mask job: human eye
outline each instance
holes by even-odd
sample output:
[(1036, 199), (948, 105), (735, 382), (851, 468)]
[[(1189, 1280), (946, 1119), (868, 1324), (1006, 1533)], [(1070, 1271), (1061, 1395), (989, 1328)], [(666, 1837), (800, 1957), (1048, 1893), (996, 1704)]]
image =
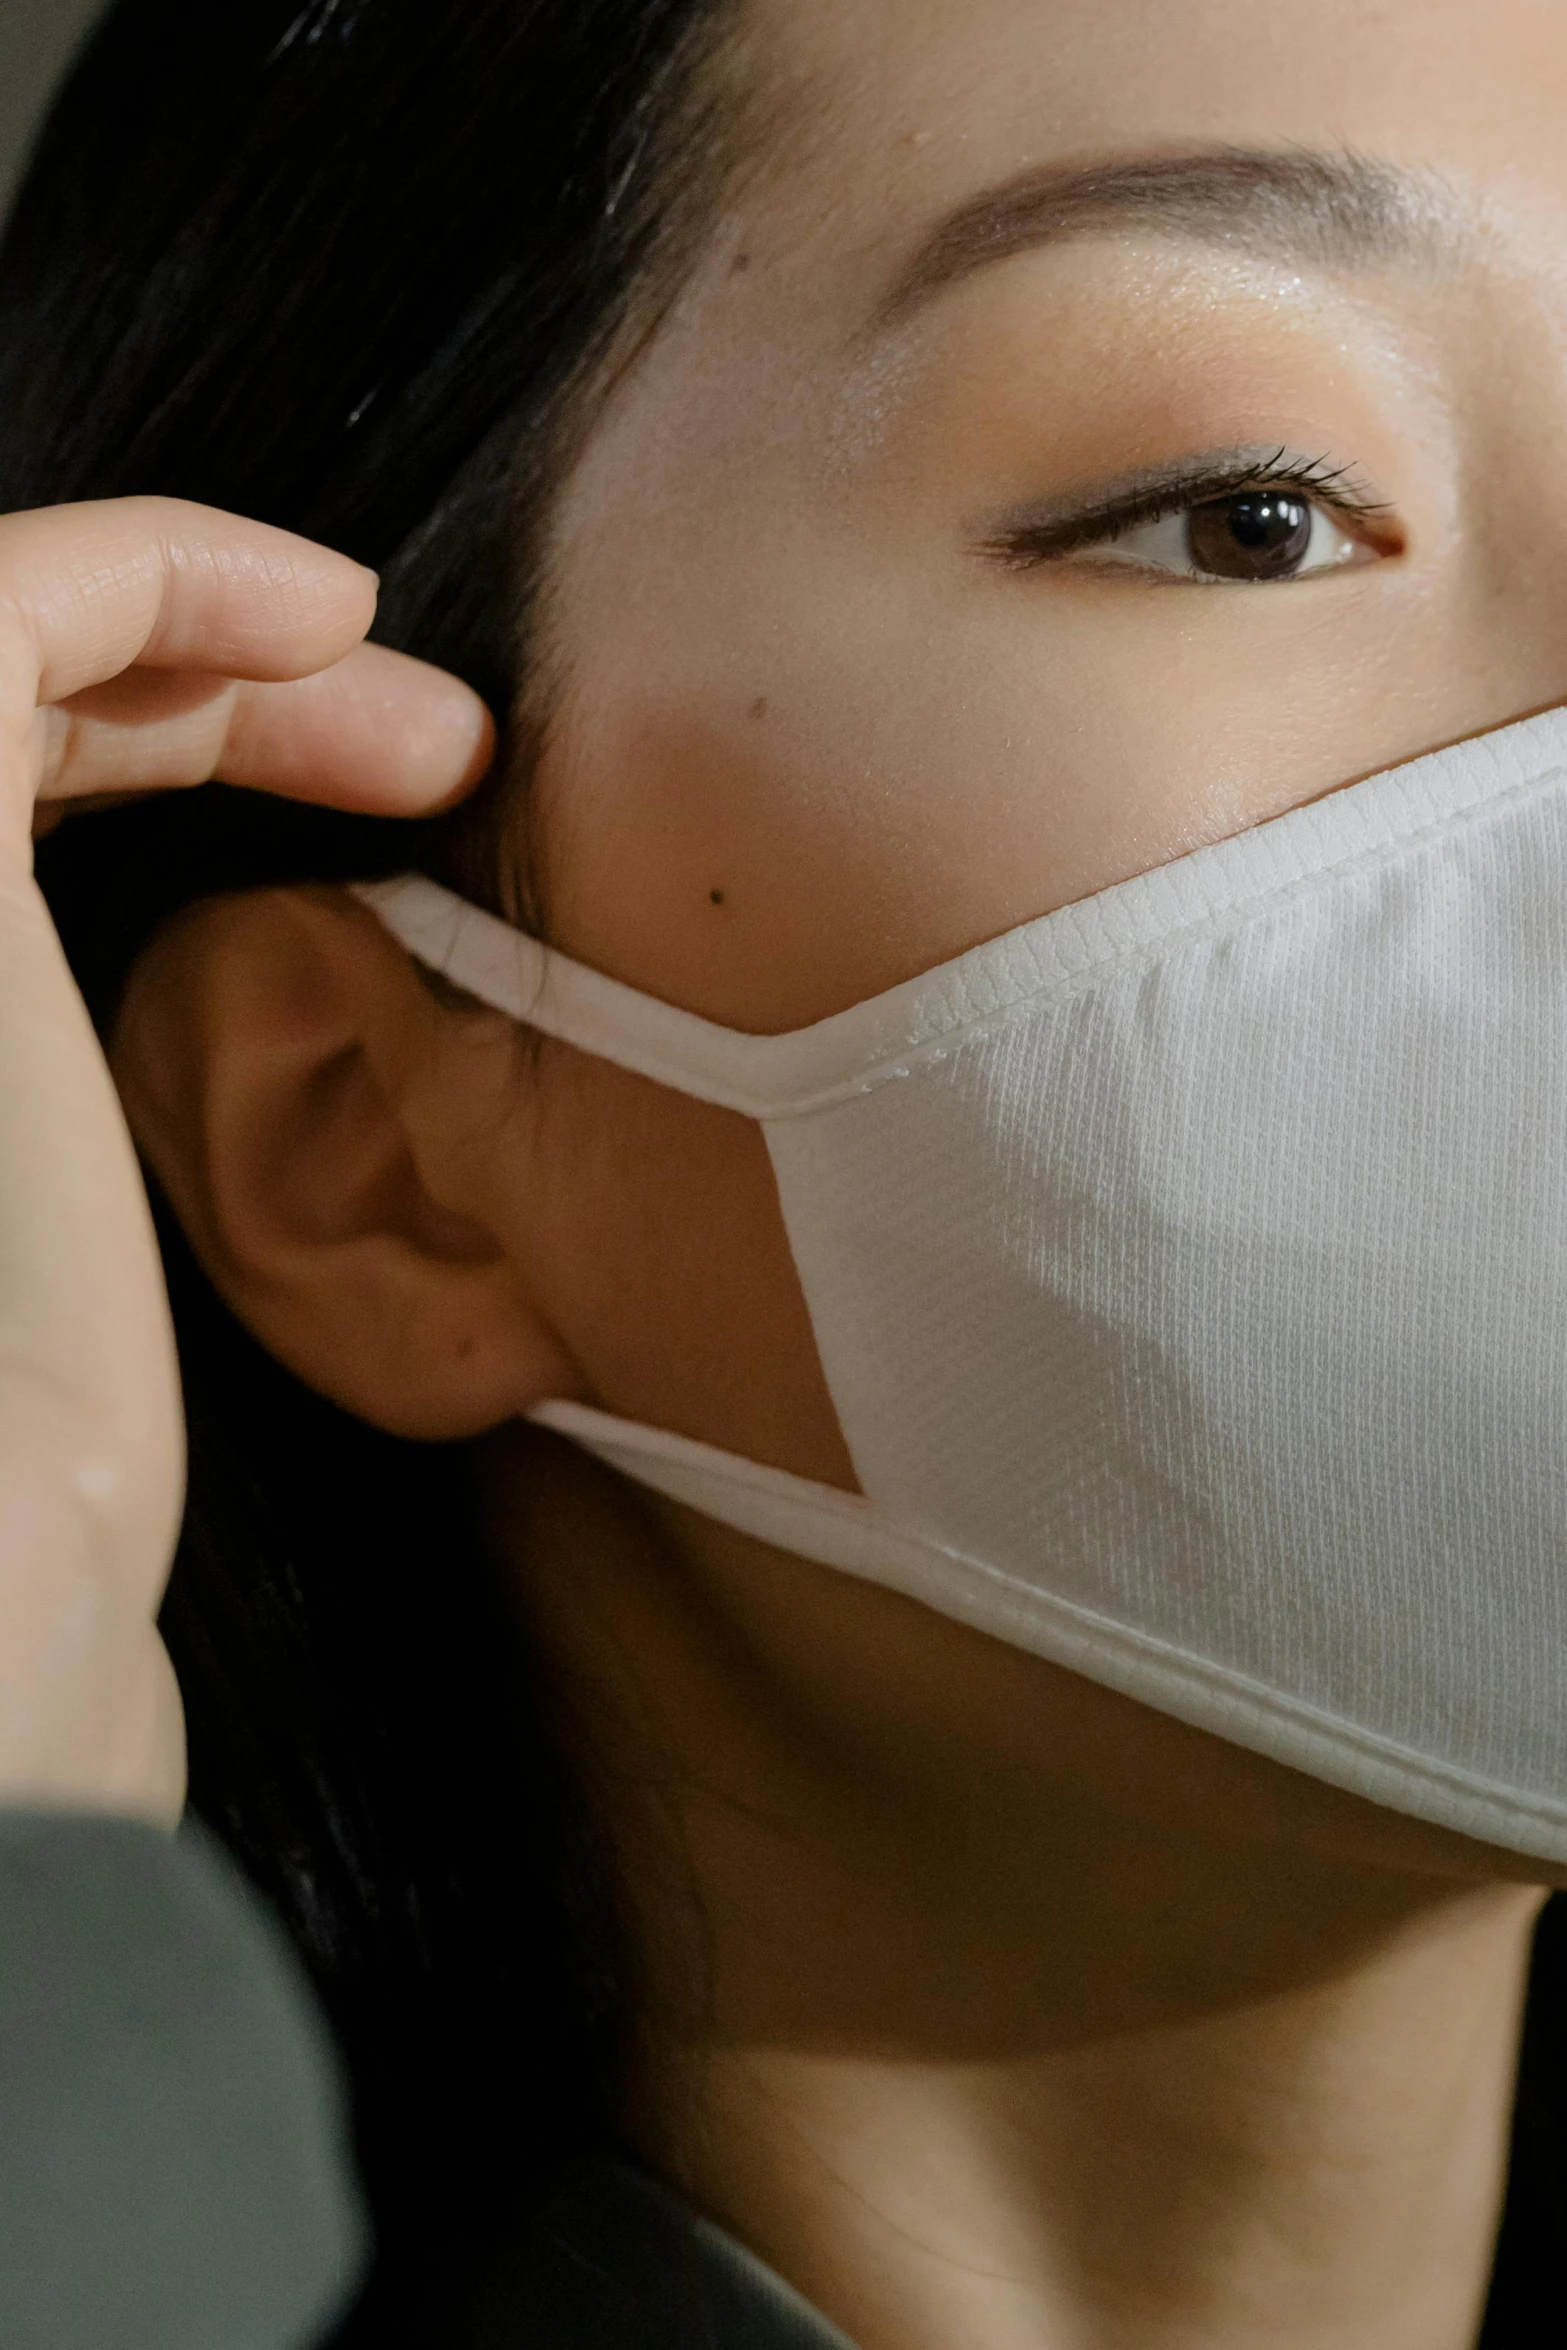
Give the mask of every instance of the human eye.
[(1094, 497), (1011, 517), (986, 539), (986, 551), (1012, 569), (1030, 569), (1049, 563), (1133, 570), (1160, 578), (1215, 583), (1269, 584), (1376, 561), (1401, 549), (1391, 512), (1350, 469), (1276, 450), (1193, 460), (1161, 473), (1142, 474)]

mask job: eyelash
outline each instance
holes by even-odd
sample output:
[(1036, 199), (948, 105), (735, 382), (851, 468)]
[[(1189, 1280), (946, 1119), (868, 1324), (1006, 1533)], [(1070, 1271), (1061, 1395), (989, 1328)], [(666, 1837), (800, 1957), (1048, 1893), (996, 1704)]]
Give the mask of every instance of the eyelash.
[(1349, 466), (1332, 467), (1326, 458), (1304, 459), (1282, 447), (1259, 464), (1255, 457), (1149, 483), (1139, 490), (1049, 521), (1022, 521), (1006, 525), (985, 542), (984, 552), (1012, 569), (1025, 570), (1114, 540), (1134, 530), (1214, 501), (1273, 486), (1294, 487), (1337, 518), (1362, 525), (1391, 511)]

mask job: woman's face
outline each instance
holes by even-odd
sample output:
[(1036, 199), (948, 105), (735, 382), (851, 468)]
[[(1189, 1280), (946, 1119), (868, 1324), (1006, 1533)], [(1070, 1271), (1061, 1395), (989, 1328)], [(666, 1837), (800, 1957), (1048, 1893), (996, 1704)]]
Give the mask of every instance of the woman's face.
[[(776, 0), (758, 0), (735, 72), (756, 154), (694, 275), (600, 419), (562, 499), (547, 614), (557, 702), (526, 829), (552, 939), (580, 960), (731, 1027), (779, 1032), (836, 1012), (1010, 927), (1412, 755), (1567, 697), (1567, 12), (1546, 0)], [(250, 1056), (274, 1090), (253, 1116), (205, 1107), (195, 1175), (167, 1101), (178, 1054), (121, 1052), (144, 1137), (223, 1285), (277, 1353), (357, 1411), (414, 1434), (474, 1434), (561, 1393), (813, 1477), (852, 1486), (756, 1127), (563, 1048), (517, 1057), (500, 1023), (434, 1007), (369, 917), (357, 918), (361, 977), (341, 984), (376, 1084), (285, 1097), (284, 1072), (347, 1037), (349, 1013), (295, 1012), (307, 995), (274, 943), (227, 994), (289, 1044)], [(1038, 1662), (977, 1640), (865, 1586), (801, 1567), (771, 1584), (693, 1525), (756, 1653), (805, 1691), (864, 1656), (856, 1719), (877, 1703), (901, 1771), (922, 1737), (935, 1790), (977, 1728), (1033, 1773), (1052, 1720), (1142, 1790), (1272, 1771), (1246, 1756), (1138, 1758), (1133, 1706), (1087, 1690), (1040, 1708)], [(413, 1193), (374, 1121), (393, 1099), (423, 1200), (377, 1258), (360, 1226)], [(230, 908), (198, 951), (243, 960), (250, 932)], [(171, 1020), (205, 996), (169, 950)], [(230, 1049), (221, 1102), (242, 1100)]]
[[(529, 825), (551, 937), (580, 960), (732, 1027), (777, 1032), (821, 1018), (1018, 924), (1388, 764), (1567, 697), (1567, 30), (1558, 1), (1115, 0), (758, 0), (750, 49), (737, 60), (759, 153), (682, 297), (601, 420), (562, 502), (549, 621), (560, 694)], [(595, 1063), (547, 1059), (534, 1151), (506, 1128), (493, 1185), (572, 1394), (812, 1477), (854, 1482), (821, 1379), (756, 1130)]]
[[(610, 412), (574, 482), (560, 524), (555, 630), (570, 692), (540, 783), (546, 901), (557, 941), (584, 960), (735, 1027), (777, 1031), (818, 1019), (1012, 926), (1375, 769), (1567, 695), (1567, 23), (1554, 0), (1319, 0), (856, 0), (761, 0), (752, 62), (766, 153), (665, 330)], [(1316, 504), (1308, 527), (1249, 511), (1282, 574), (1267, 585), (1191, 576), (1180, 518), (1093, 544), (1088, 516), (1185, 477), (1208, 499), (1250, 467)], [(1204, 557), (1245, 568), (1234, 507), (1198, 527)]]

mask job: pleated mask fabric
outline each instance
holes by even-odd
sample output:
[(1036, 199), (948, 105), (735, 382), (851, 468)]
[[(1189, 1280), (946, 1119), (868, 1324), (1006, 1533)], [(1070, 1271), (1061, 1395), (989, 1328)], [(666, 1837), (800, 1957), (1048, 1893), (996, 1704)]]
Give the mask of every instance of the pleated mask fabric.
[(1551, 1860), (1567, 1860), (1567, 711), (1552, 711), (1385, 772), (1019, 928), (879, 997), (795, 1034), (761, 1038), (719, 1028), (572, 963), (419, 876), (358, 892), (420, 960), (520, 1022), (761, 1122), (828, 1383), (863, 1491), (851, 1496), (569, 1403), (536, 1414), (643, 1483), (782, 1548), (871, 1579), (1196, 1725), (1409, 1814)]

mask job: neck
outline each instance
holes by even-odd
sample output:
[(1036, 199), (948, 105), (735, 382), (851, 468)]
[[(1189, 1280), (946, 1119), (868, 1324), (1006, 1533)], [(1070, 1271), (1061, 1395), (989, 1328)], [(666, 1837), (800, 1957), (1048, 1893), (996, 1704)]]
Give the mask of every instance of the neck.
[(1480, 2319), (1504, 2177), (1513, 2070), (1529, 1937), (1541, 1896), (1527, 1885), (1488, 1883), (1473, 1849), (1370, 1810), (881, 1592), (634, 1497), (565, 1449), (529, 1437), (496, 1450), (495, 1520), (528, 1567), (525, 1605), (600, 1725), (588, 1764), (617, 1785), (616, 1820), (654, 2007), (631, 2103), (634, 2133), (655, 2165), (763, 2256), (866, 2350), (1255, 2350), (1470, 2350)]
[(679, 2051), (684, 2098), (664, 2105), (699, 2122), (676, 2139), (683, 2184), (833, 2316), (863, 2350), (932, 2350), (961, 2341), (994, 2350), (1165, 2350), (1255, 2350), (1470, 2350), (1478, 2331), (1502, 2185), (1527, 1909), (1517, 1897), (1474, 1897), (1410, 1928), (1332, 1983), (1263, 1998), (1205, 2001), (1206, 2013), (1101, 2032), (1044, 1988), (1007, 2048), (949, 2059), (896, 2044), (897, 1992), (887, 1988), (888, 2044), (778, 2046), (731, 2026), (721, 2044)]

